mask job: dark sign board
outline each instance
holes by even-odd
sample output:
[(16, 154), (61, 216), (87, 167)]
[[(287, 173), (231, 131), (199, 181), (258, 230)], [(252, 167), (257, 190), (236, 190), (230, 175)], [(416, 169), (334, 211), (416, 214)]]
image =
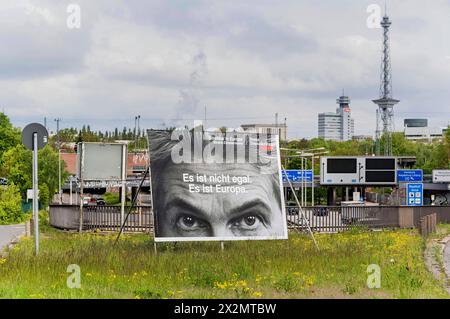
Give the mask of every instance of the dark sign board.
[(369, 184), (372, 183), (381, 183), (390, 184), (395, 183), (396, 179), (395, 178), (395, 171), (366, 171), (365, 176), (365, 182)]
[(327, 161), (327, 173), (336, 174), (341, 174), (356, 173), (357, 171), (357, 162), (356, 158), (328, 158)]
[(366, 158), (366, 165), (365, 169), (368, 170), (395, 170), (396, 168), (396, 159), (394, 158)]

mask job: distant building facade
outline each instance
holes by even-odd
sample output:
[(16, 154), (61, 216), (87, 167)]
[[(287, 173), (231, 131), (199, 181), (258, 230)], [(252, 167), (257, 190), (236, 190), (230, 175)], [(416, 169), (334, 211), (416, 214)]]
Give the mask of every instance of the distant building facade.
[(428, 119), (404, 119), (404, 130), (405, 138), (409, 140), (416, 141), (427, 142), (431, 143), (435, 140), (441, 140), (443, 137), (445, 129), (436, 127), (428, 127)]
[(335, 113), (328, 112), (326, 113), (319, 113), (318, 118), (318, 137), (327, 140), (344, 141), (348, 141), (353, 139), (354, 133), (354, 120), (351, 116), (350, 101), (349, 97), (343, 95), (337, 99), (337, 103), (339, 104), (339, 108), (337, 108)]
[(266, 134), (279, 135), (280, 139), (281, 140), (286, 141), (287, 139), (287, 126), (284, 122), (283, 124), (245, 124), (241, 125), (241, 127), (244, 131), (253, 133)]
[(373, 136), (369, 135), (354, 135), (353, 138), (354, 141), (360, 141), (373, 140)]

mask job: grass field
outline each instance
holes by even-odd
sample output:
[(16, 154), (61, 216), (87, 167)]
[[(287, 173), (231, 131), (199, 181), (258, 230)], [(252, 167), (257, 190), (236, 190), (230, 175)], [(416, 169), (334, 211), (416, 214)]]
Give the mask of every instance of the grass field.
[[(226, 242), (224, 252), (217, 242), (199, 243), (158, 244), (158, 254), (154, 255), (153, 242), (149, 235), (125, 235), (114, 249), (114, 235), (67, 233), (44, 227), (41, 242), (41, 254), (36, 258), (33, 253), (33, 240), (25, 238), (8, 253), (7, 257), (0, 259), (0, 298), (448, 298), (441, 286), (424, 267), (423, 256), (424, 240), (414, 231), (406, 230), (375, 232), (356, 230), (347, 233), (330, 235), (316, 235), (321, 249), (318, 253), (310, 238), (300, 234), (291, 234), (288, 241), (242, 242)], [(378, 264), (381, 268), (381, 289), (367, 289), (367, 268), (369, 264)], [(66, 284), (68, 264), (78, 264), (81, 270), (81, 289), (69, 289)]]

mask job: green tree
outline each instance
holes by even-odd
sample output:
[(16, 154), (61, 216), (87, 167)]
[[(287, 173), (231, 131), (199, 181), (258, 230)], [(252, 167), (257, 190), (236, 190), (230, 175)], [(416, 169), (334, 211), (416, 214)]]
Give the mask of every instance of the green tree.
[(21, 198), (19, 188), (13, 184), (6, 186), (0, 186), (0, 223), (1, 225), (17, 223), (21, 222), (23, 220), (24, 216), (21, 209)]
[[(5, 153), (2, 158), (3, 165), (3, 169), (7, 178), (16, 185), (18, 186), (23, 198), (25, 198), (27, 189), (32, 188), (32, 152), (24, 148), (23, 145), (17, 145), (16, 147), (12, 148)], [(39, 174), (38, 176), (40, 185), (48, 187), (48, 198), (52, 198), (57, 191), (58, 185), (58, 153), (48, 145), (39, 151), (38, 158)], [(67, 178), (68, 174), (65, 168), (65, 164), (62, 160), (61, 165), (62, 170), (61, 179), (62, 184)]]
[(21, 143), (21, 134), (19, 129), (13, 127), (9, 119), (5, 114), (0, 112), (0, 159), (2, 154), (11, 148)]
[(32, 188), (32, 164), (31, 151), (26, 150), (23, 145), (17, 145), (4, 153), (1, 159), (4, 176), (8, 178), (11, 182), (18, 186), (23, 198), (25, 198), (27, 189)]

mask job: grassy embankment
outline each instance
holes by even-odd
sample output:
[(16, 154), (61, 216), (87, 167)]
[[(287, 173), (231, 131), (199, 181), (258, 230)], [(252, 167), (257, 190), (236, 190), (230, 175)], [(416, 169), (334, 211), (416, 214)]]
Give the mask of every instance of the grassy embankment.
[[(6, 258), (0, 259), (0, 298), (444, 298), (448, 296), (441, 286), (424, 267), (423, 256), (424, 241), (415, 231), (405, 230), (378, 232), (355, 231), (331, 235), (316, 235), (321, 251), (317, 252), (309, 237), (291, 233), (289, 241), (241, 242), (225, 243), (225, 251), (221, 251), (219, 243), (196, 243), (158, 244), (158, 255), (154, 255), (153, 242), (149, 235), (125, 235), (114, 249), (114, 235), (64, 233), (43, 226), (40, 256), (36, 258), (33, 254), (33, 240), (24, 239), (10, 251)], [(368, 264), (378, 264), (381, 268), (381, 289), (368, 289), (366, 284), (367, 278), (367, 268)], [(68, 264), (78, 264), (81, 269), (81, 289), (69, 289), (66, 285)]]

